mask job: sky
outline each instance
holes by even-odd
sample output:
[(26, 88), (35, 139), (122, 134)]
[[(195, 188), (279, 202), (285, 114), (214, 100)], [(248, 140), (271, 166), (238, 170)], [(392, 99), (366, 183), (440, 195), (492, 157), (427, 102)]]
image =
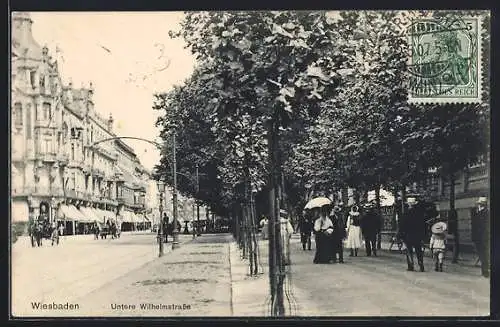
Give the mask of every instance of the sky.
[[(114, 132), (120, 136), (133, 136), (155, 141), (159, 139), (159, 129), (154, 126), (158, 113), (152, 109), (153, 93), (158, 92), (169, 91), (173, 85), (180, 84), (192, 73), (196, 61), (188, 49), (184, 49), (183, 39), (171, 39), (168, 35), (168, 30), (178, 30), (183, 16), (183, 12), (31, 12), (33, 36), (39, 44), (48, 46), (50, 55), (58, 60), (62, 78), (65, 85), (71, 80), (74, 87), (88, 86), (91, 81), (93, 85), (95, 109), (107, 119), (111, 113), (114, 119)], [(150, 170), (160, 159), (159, 151), (154, 146), (142, 141), (125, 140), (135, 151), (144, 166)]]

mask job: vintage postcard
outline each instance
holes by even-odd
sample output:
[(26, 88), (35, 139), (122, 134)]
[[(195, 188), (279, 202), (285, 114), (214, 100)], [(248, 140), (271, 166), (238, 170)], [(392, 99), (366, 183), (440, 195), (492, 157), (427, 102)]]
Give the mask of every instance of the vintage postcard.
[(10, 308), (11, 318), (112, 317), (437, 317), (442, 316), (487, 317), (490, 313), (490, 109), (490, 11), (424, 10), (415, 11), (347, 10), (341, 11), (68, 12), (12, 11), (10, 25)]

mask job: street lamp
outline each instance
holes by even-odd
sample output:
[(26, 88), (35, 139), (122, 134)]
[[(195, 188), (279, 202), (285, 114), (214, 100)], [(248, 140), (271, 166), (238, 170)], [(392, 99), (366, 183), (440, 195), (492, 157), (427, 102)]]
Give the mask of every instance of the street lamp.
[(176, 132), (174, 131), (172, 136), (173, 140), (173, 181), (174, 185), (173, 186), (173, 217), (174, 215), (173, 222), (173, 235), (172, 250), (179, 248), (178, 230), (177, 226), (178, 222), (177, 217), (178, 213), (177, 208), (178, 203), (177, 202), (177, 170), (176, 147)]
[(163, 211), (163, 200), (165, 189), (165, 185), (164, 183), (161, 179), (157, 181), (157, 186), (159, 194), (159, 211), (160, 215), (159, 230), (159, 257), (163, 257), (163, 232), (164, 234), (163, 227), (163, 223), (162, 219)]

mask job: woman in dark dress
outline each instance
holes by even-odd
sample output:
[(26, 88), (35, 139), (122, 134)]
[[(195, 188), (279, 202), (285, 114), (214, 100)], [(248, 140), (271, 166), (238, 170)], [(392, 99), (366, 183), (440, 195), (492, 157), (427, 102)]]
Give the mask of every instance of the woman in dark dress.
[(316, 245), (316, 251), (315, 256), (313, 261), (315, 264), (322, 263), (329, 263), (332, 258), (332, 235), (334, 228), (333, 224), (327, 214), (329, 210), (326, 206), (318, 209), (313, 209), (316, 211), (316, 215), (319, 216), (315, 221), (314, 225), (314, 229)]

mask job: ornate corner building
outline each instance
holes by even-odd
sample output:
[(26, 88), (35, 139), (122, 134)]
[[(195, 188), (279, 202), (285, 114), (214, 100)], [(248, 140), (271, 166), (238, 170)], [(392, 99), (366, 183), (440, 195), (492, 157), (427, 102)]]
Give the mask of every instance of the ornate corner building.
[[(117, 136), (113, 131), (113, 117), (104, 118), (94, 108), (92, 82), (86, 87), (75, 88), (71, 81), (64, 86), (59, 73), (57, 60), (53, 60), (47, 47), (41, 47), (34, 39), (32, 33), (33, 22), (28, 13), (12, 13), (11, 128), (11, 214), (13, 223), (24, 223), (41, 215), (47, 215), (51, 221), (57, 221), (65, 226), (67, 235), (90, 232), (90, 225), (96, 222), (116, 221), (122, 226), (122, 230), (132, 230), (141, 225), (148, 225), (150, 220), (146, 216), (145, 198), (151, 176), (141, 164), (133, 149), (119, 139), (112, 139)], [(111, 140), (97, 143), (107, 139)]]

